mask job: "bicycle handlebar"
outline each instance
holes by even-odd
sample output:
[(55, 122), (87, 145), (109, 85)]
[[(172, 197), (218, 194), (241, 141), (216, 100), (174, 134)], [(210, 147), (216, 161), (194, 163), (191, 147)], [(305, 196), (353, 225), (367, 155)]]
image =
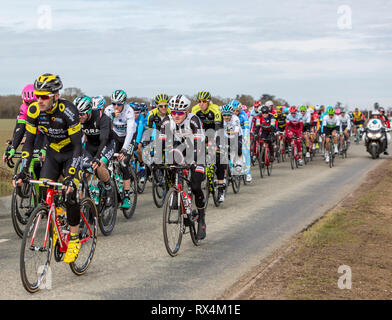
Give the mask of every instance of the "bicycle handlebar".
[(63, 185), (63, 183), (60, 183), (52, 181), (38, 180), (34, 180), (30, 179), (26, 181), (29, 183), (36, 184), (42, 184), (46, 186), (53, 186), (62, 187)]

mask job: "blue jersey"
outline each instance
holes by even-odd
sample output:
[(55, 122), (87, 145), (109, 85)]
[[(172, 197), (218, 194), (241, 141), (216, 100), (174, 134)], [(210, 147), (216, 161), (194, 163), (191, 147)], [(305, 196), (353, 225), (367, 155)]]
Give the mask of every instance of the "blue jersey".
[(140, 113), (136, 121), (137, 129), (136, 142), (137, 144), (141, 142), (142, 136), (147, 124), (147, 117), (145, 117)]
[(238, 116), (238, 119), (239, 117), (241, 127), (243, 130), (248, 129), (249, 131), (250, 126), (249, 122), (249, 118), (247, 114), (242, 110), (241, 111)]

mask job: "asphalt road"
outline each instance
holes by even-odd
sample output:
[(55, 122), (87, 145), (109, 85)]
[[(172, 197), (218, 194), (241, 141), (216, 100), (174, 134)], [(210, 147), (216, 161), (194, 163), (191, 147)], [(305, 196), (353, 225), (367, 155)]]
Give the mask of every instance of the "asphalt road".
[(275, 164), (272, 176), (261, 179), (258, 174), (257, 167), (253, 168), (253, 183), (248, 186), (241, 185), (240, 194), (234, 194), (230, 188), (225, 203), (216, 209), (211, 198), (207, 213), (207, 237), (199, 248), (192, 244), (189, 234), (184, 236), (179, 256), (173, 258), (168, 255), (164, 247), (162, 231), (162, 209), (157, 209), (153, 203), (150, 185), (144, 194), (138, 197), (137, 211), (131, 220), (126, 220), (119, 211), (117, 223), (112, 235), (107, 238), (99, 234), (95, 256), (89, 271), (83, 276), (79, 277), (74, 275), (66, 263), (56, 263), (52, 258), (52, 286), (50, 290), (44, 289), (33, 295), (27, 293), (22, 286), (19, 273), (19, 254), (21, 241), (14, 232), (8, 209), (0, 207), (0, 299), (213, 299), (218, 297), (242, 275), (258, 264), (262, 258), (309, 224), (353, 190), (369, 170), (379, 164), (384, 160), (371, 160), (367, 154), (363, 145), (353, 146), (349, 151), (349, 159), (337, 159), (334, 168), (330, 169), (320, 156), (304, 167), (292, 171), (288, 162)]

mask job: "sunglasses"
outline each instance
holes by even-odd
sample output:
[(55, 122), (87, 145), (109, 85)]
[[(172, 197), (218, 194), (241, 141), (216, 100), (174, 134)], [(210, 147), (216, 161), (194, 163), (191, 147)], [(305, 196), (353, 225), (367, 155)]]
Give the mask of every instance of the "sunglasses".
[(168, 106), (168, 104), (163, 104), (165, 105), (158, 105), (159, 108), (167, 108)]
[(54, 96), (55, 95), (51, 94), (49, 95), (37, 95), (37, 101), (40, 100), (47, 100)]
[(113, 103), (111, 104), (114, 106), (122, 106), (125, 104)]
[(209, 101), (207, 100), (200, 100), (197, 102), (202, 103), (207, 103)]
[(177, 116), (181, 116), (185, 114), (187, 112), (183, 111), (173, 111), (172, 109), (171, 114)]
[(232, 117), (232, 114), (222, 114), (223, 117)]

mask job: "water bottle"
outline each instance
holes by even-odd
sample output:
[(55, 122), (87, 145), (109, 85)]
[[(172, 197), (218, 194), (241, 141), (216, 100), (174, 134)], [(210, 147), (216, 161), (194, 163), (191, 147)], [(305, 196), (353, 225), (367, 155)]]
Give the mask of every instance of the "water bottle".
[(191, 215), (191, 209), (192, 211), (191, 205), (192, 207), (192, 202), (190, 197), (187, 193), (183, 191), (182, 194), (184, 206), (187, 214), (190, 215)]

